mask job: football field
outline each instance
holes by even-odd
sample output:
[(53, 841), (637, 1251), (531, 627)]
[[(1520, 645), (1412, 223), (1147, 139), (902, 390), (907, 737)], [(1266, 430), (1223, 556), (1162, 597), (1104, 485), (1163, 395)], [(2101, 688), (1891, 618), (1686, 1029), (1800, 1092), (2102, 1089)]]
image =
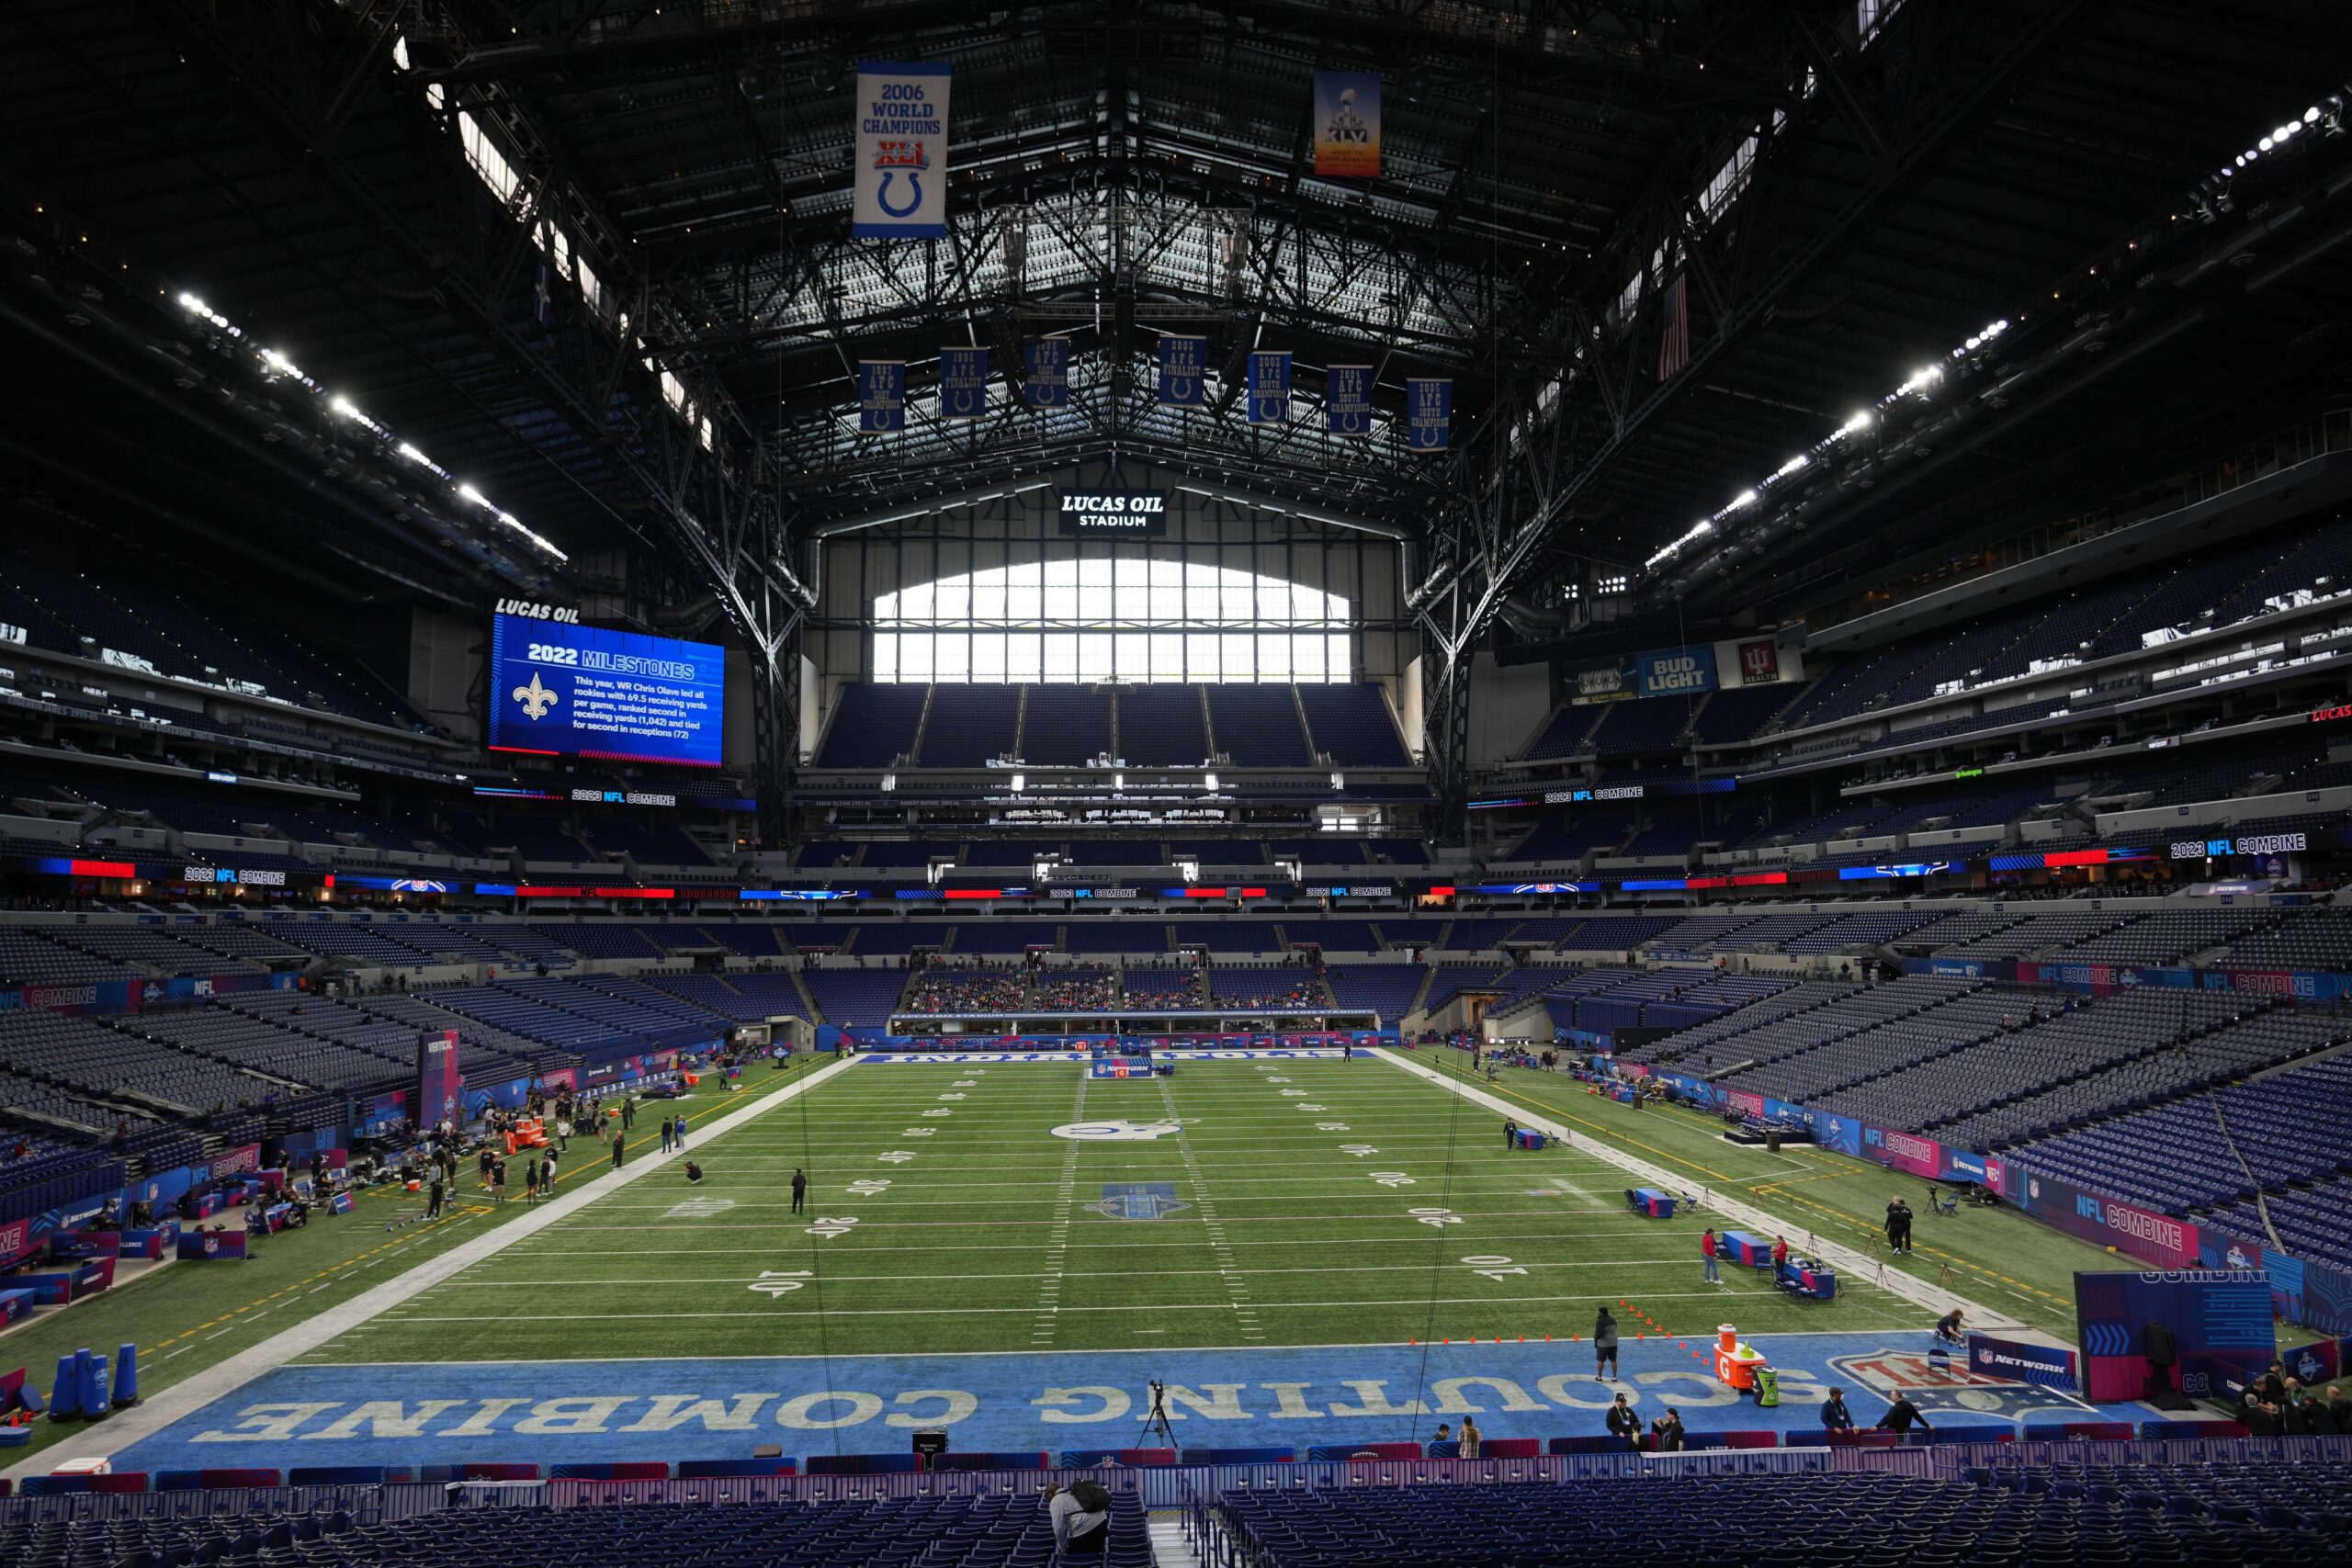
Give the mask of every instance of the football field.
[[(746, 1126), (688, 1150), (706, 1179), (689, 1186), (680, 1163), (604, 1199), (304, 1357), (311, 1362), (562, 1359), (672, 1341), (714, 1356), (1397, 1343), (1425, 1338), (1589, 1337), (1599, 1303), (1630, 1303), (1623, 1334), (1710, 1335), (1724, 1320), (1754, 1331), (1924, 1325), (1927, 1312), (1857, 1280), (1834, 1303), (1792, 1302), (1745, 1269), (1702, 1282), (1698, 1243), (1707, 1214), (1649, 1221), (1627, 1211), (1623, 1170), (1577, 1149), (1507, 1150), (1500, 1116), (1374, 1059), (1185, 1062), (1172, 1078), (1089, 1079), (1068, 1063), (933, 1064), (870, 1059)], [(795, 1168), (811, 1178), (806, 1212), (789, 1212)]]

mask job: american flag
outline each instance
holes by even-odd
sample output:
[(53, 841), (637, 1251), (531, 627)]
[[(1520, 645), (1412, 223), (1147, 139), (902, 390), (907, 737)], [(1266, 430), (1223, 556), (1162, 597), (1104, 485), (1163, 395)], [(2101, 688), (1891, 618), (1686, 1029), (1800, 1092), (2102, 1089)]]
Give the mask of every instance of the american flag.
[(1679, 275), (1664, 296), (1663, 317), (1657, 365), (1657, 379), (1664, 381), (1683, 367), (1690, 359), (1690, 334), (1687, 307), (1687, 275)]

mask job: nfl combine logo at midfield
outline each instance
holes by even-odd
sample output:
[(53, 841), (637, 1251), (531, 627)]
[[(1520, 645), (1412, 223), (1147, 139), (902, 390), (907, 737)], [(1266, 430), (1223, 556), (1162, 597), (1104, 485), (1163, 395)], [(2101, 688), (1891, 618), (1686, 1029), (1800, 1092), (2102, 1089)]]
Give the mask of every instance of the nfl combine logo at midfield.
[(1191, 1206), (1176, 1199), (1174, 1183), (1104, 1184), (1101, 1201), (1089, 1206), (1090, 1211), (1115, 1220), (1152, 1221), (1186, 1210)]

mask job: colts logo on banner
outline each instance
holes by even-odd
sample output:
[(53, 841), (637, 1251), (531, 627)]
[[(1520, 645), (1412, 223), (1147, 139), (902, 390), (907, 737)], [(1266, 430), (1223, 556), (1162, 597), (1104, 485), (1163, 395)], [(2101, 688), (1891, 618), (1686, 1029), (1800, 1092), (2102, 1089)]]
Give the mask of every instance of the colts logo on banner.
[(1332, 365), (1327, 371), (1326, 401), (1328, 426), (1329, 434), (1360, 436), (1370, 434), (1374, 367), (1366, 366)]
[(1252, 351), (1248, 360), (1249, 422), (1252, 423), (1280, 423), (1287, 422), (1293, 355), (1283, 351)]
[(1063, 408), (1069, 406), (1069, 370), (1070, 344), (1068, 338), (1050, 337), (1026, 340), (1023, 345), (1023, 393), (1032, 409)]
[(892, 433), (905, 430), (905, 366), (903, 361), (860, 361), (858, 368), (861, 433)]
[(1408, 378), (1407, 381), (1407, 443), (1409, 449), (1417, 451), (1440, 451), (1449, 446), (1453, 389), (1450, 378)]
[(946, 235), (945, 200), (950, 66), (944, 62), (859, 62), (854, 144), (853, 236), (857, 238), (937, 239)]
[(1190, 407), (1205, 406), (1207, 400), (1205, 384), (1205, 337), (1170, 334), (1160, 337), (1158, 400), (1163, 406)]
[(988, 350), (983, 347), (942, 347), (940, 363), (939, 410), (942, 419), (977, 419), (985, 412), (987, 404)]

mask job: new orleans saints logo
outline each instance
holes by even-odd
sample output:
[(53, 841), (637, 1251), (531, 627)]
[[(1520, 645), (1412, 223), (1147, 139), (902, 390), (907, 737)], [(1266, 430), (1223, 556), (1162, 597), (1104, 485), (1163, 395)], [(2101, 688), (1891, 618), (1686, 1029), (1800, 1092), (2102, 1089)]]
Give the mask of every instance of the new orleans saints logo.
[(560, 694), (545, 687), (535, 671), (529, 684), (513, 689), (512, 695), (523, 707), (527, 717), (535, 722), (541, 719), (550, 708), (560, 701)]

